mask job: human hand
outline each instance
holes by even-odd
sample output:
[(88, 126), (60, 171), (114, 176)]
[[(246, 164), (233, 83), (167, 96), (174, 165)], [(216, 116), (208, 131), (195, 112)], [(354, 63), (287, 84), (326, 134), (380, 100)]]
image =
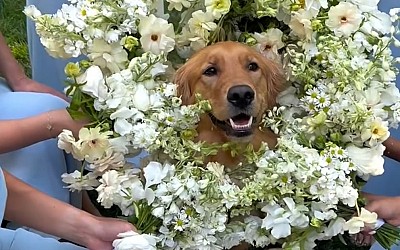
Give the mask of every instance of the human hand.
[(29, 92), (46, 93), (51, 94), (65, 100), (69, 103), (69, 98), (64, 94), (44, 84), (38, 82), (26, 77), (20, 79), (15, 83), (11, 84), (11, 86), (14, 91), (21, 92)]
[(370, 211), (372, 212), (376, 212), (378, 215), (378, 217), (384, 220), (388, 223), (394, 226), (400, 226), (400, 197), (391, 197), (371, 195), (366, 195), (368, 202), (365, 208)]
[(86, 238), (86, 242), (83, 243), (85, 247), (91, 250), (113, 250), (112, 244), (114, 240), (118, 238), (117, 234), (133, 230), (136, 231), (136, 228), (130, 223), (126, 221), (118, 219), (113, 218), (99, 217), (94, 217), (94, 221), (90, 225), (88, 234)]
[(51, 131), (53, 139), (55, 137), (56, 137), (65, 129), (72, 131), (73, 134), (75, 138), (79, 138), (79, 130), (89, 122), (89, 121), (84, 119), (82, 120), (74, 120), (71, 116), (66, 109), (58, 109), (60, 110), (56, 110), (50, 111), (48, 112), (49, 122), (52, 128)]

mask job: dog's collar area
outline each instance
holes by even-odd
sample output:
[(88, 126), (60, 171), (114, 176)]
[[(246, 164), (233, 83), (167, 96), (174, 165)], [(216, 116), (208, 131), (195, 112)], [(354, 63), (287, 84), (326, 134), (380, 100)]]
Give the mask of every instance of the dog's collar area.
[(251, 116), (246, 115), (244, 114), (240, 114), (234, 117), (233, 117), (226, 121), (222, 121), (216, 118), (213, 114), (209, 113), (208, 114), (209, 116), (214, 125), (226, 132), (227, 136), (238, 137), (244, 137), (252, 135), (252, 125), (255, 121), (255, 119)]

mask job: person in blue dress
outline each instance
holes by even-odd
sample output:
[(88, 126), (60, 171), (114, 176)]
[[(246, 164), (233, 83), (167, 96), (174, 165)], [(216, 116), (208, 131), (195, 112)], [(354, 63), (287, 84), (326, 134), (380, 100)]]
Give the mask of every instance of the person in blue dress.
[[(363, 191), (372, 194), (379, 195), (378, 197), (370, 196), (370, 203), (367, 208), (378, 213), (379, 217), (382, 218), (396, 226), (400, 226), (400, 184), (399, 180), (400, 176), (400, 162), (386, 156), (384, 167), (385, 171), (383, 175), (371, 177), (365, 186)], [(400, 8), (400, 2), (391, 0), (381, 0), (379, 3), (379, 9), (384, 12), (388, 13), (391, 8)], [(400, 129), (391, 129), (391, 136), (395, 141), (400, 139)], [(392, 46), (392, 52), (395, 57), (400, 57), (400, 48)], [(383, 250), (383, 248), (376, 242), (371, 248), (371, 250)], [(400, 246), (393, 246), (391, 250), (400, 250)], [(400, 76), (397, 79), (397, 87), (400, 88)]]
[(8, 220), (15, 221), (22, 225), (26, 225), (37, 230), (51, 234), (78, 244), (62, 243), (52, 238), (44, 238), (38, 235), (22, 229), (13, 230), (0, 228), (0, 250), (82, 250), (86, 249), (107, 250), (111, 250), (113, 240), (116, 239), (118, 234), (126, 231), (135, 230), (134, 226), (128, 222), (117, 219), (97, 217), (44, 194), (21, 181), (10, 174), (2, 171), (0, 166), (0, 219), (4, 218)]
[[(51, 57), (46, 51), (40, 41), (40, 39), (36, 32), (34, 22), (28, 18), (27, 21), (27, 36), (32, 75), (32, 79), (36, 81), (44, 84), (62, 92), (65, 87), (65, 83), (66, 77), (64, 71), (66, 64), (71, 61), (79, 60), (79, 58), (65, 60), (67, 59), (59, 59)], [(66, 0), (27, 0), (26, 5), (34, 5), (44, 14), (53, 14), (57, 12), (57, 10), (61, 8), (62, 4), (69, 2)]]

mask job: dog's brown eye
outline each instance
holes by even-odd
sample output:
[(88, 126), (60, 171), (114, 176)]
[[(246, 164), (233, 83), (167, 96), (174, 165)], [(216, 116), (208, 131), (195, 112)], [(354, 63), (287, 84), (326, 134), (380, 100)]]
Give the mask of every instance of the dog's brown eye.
[(255, 71), (259, 69), (259, 67), (257, 63), (253, 62), (248, 65), (248, 69), (251, 71)]
[(204, 75), (209, 76), (213, 76), (217, 74), (217, 69), (214, 67), (210, 67), (206, 69), (203, 73)]

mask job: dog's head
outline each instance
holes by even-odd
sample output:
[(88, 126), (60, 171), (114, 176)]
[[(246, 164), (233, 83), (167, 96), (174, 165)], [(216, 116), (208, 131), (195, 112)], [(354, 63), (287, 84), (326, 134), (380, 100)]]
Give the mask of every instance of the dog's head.
[(212, 107), (212, 111), (209, 115), (213, 123), (218, 127), (225, 131), (227, 136), (233, 139), (238, 138), (243, 139), (252, 135), (266, 110), (272, 108), (275, 104), (277, 95), (283, 88), (284, 77), (281, 67), (277, 64), (263, 57), (260, 53), (245, 45), (235, 42), (222, 42), (209, 46), (199, 51), (182, 66), (176, 73), (174, 82), (178, 85), (178, 93), (181, 97), (184, 104), (193, 104), (195, 101), (195, 93), (201, 94), (202, 98), (209, 100)]

